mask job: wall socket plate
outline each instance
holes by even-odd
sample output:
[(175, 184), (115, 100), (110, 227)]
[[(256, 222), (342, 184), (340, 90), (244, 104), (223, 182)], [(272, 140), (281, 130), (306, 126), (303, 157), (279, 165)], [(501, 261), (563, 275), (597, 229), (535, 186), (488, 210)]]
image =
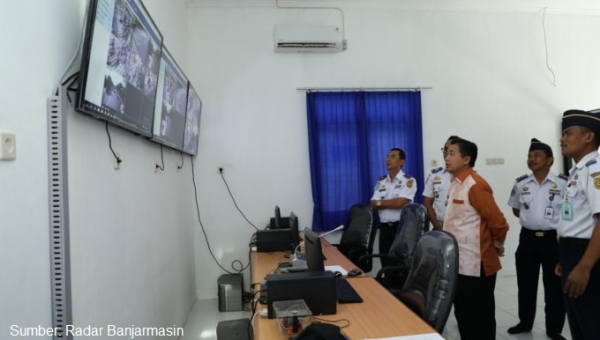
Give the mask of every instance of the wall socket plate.
[(16, 143), (15, 134), (11, 132), (5, 131), (0, 131), (0, 160), (16, 160)]
[(503, 165), (504, 163), (504, 158), (500, 157), (498, 158), (486, 158), (486, 165)]

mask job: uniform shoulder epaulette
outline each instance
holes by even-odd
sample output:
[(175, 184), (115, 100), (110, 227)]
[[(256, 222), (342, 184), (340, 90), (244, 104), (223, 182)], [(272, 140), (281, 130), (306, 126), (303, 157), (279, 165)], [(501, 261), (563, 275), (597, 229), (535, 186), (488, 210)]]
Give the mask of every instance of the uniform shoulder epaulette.
[(378, 179), (378, 181), (383, 180), (387, 178), (387, 175), (382, 175), (384, 176), (380, 176)]
[(434, 174), (443, 170), (443, 167), (437, 167), (439, 168), (435, 168), (431, 170), (431, 173)]
[(525, 174), (521, 176), (517, 178), (516, 179), (517, 184), (519, 182), (520, 182), (525, 179), (529, 177), (529, 175), (527, 174)]
[(566, 181), (570, 178), (566, 175), (561, 173), (561, 174), (558, 175), (558, 177)]
[(408, 179), (411, 179), (413, 177), (407, 174), (404, 174), (404, 177)]
[(597, 163), (597, 159), (595, 158), (593, 159), (592, 159), (585, 164), (586, 167), (591, 165)]

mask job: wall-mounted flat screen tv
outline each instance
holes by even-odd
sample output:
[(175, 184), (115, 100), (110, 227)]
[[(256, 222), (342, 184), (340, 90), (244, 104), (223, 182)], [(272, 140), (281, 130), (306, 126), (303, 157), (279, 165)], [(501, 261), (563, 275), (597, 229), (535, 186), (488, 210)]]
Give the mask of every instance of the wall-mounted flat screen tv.
[(154, 115), (154, 119), (152, 132), (153, 136), (151, 140), (178, 150), (183, 150), (184, 131), (186, 121), (188, 80), (167, 49), (163, 45), (158, 80), (158, 85)]
[(146, 137), (151, 137), (162, 45), (162, 35), (140, 0), (91, 0), (89, 4), (79, 81), (76, 110), (111, 123)]
[(192, 86), (191, 82), (189, 82), (187, 108), (185, 129), (184, 138), (183, 152), (192, 155), (196, 155), (198, 150), (200, 119), (202, 103), (199, 96)]

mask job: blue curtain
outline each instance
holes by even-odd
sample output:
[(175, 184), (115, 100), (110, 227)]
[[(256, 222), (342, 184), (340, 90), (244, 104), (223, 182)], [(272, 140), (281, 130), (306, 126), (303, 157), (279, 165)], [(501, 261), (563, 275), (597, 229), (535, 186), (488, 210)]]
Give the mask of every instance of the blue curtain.
[(402, 171), (416, 178), (419, 187), (414, 201), (421, 202), (424, 182), (421, 107), (420, 92), (307, 92), (307, 107), (311, 180), (314, 208), (312, 228), (317, 231), (326, 231), (345, 223), (349, 208), (356, 203), (369, 203), (376, 180), (380, 176), (388, 174), (385, 165), (386, 156), (391, 148), (398, 147), (406, 151), (406, 161)]

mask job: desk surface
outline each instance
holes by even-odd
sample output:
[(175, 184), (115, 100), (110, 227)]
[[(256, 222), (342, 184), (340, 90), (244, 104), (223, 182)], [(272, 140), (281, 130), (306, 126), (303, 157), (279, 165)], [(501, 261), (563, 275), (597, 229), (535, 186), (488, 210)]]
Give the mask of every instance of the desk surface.
[[(350, 325), (341, 330), (351, 339), (380, 338), (404, 335), (435, 333), (435, 330), (398, 300), (374, 279), (366, 275), (362, 275), (352, 278), (347, 278), (348, 281), (363, 299), (364, 303), (342, 304), (337, 304), (337, 314), (319, 316), (320, 319), (329, 320), (337, 320), (346, 319), (350, 321)], [(252, 255), (252, 282), (258, 282), (263, 281), (266, 275), (273, 272), (280, 262), (287, 262), (283, 252), (269, 253), (254, 253)], [(275, 320), (256, 316), (254, 322), (256, 340), (277, 340), (282, 339), (279, 334)], [(326, 258), (325, 265), (339, 265), (348, 271), (356, 266), (345, 257), (333, 246), (323, 240), (323, 253)], [(335, 324), (341, 327), (344, 323), (340, 322)]]

